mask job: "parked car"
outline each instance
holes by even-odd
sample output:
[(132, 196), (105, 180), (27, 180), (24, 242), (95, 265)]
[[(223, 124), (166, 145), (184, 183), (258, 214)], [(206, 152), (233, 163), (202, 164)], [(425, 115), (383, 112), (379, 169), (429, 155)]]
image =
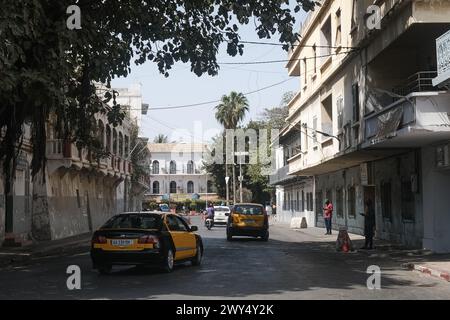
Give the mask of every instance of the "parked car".
[(237, 204), (232, 207), (231, 212), (228, 218), (227, 227), (227, 240), (231, 241), (233, 236), (242, 236), (261, 237), (261, 240), (268, 241), (269, 237), (269, 226), (267, 213), (261, 204), (245, 203), (243, 204)]
[(175, 264), (189, 261), (194, 265), (200, 265), (203, 254), (203, 245), (202, 238), (194, 232), (199, 229), (195, 226), (189, 226), (183, 218), (176, 214), (160, 212), (132, 212), (115, 215), (93, 234), (91, 249), (91, 256), (93, 267), (103, 274), (110, 273), (113, 265), (147, 265), (159, 267), (166, 272), (171, 272)]
[(214, 224), (227, 224), (228, 220), (228, 217), (231, 211), (229, 207), (225, 206), (214, 206)]

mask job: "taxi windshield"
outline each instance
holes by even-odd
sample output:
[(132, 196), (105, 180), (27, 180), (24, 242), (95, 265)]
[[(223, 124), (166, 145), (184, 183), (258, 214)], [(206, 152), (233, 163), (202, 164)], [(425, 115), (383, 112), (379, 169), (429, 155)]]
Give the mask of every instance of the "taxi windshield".
[(234, 211), (239, 214), (246, 215), (263, 215), (263, 212), (262, 207), (258, 206), (246, 205), (237, 205), (239, 206), (235, 206)]

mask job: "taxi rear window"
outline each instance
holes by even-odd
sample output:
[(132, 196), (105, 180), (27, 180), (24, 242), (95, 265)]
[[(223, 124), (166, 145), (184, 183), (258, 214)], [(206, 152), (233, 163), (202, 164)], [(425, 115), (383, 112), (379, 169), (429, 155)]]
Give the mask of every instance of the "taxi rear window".
[(104, 224), (102, 228), (109, 229), (160, 229), (161, 225), (161, 220), (160, 216), (156, 215), (138, 215), (129, 214), (125, 215), (119, 215), (112, 218)]
[(263, 211), (262, 207), (259, 206), (245, 205), (234, 206), (234, 212), (245, 215), (263, 215)]

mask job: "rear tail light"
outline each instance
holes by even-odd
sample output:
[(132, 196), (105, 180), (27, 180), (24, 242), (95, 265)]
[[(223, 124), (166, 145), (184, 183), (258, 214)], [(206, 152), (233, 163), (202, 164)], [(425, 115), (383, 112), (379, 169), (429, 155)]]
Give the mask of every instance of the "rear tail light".
[(92, 239), (92, 244), (106, 244), (107, 242), (107, 240), (105, 236), (94, 235)]
[(138, 239), (138, 243), (141, 244), (153, 244), (155, 248), (159, 248), (159, 241), (158, 237), (151, 235), (145, 235), (147, 236), (143, 236)]

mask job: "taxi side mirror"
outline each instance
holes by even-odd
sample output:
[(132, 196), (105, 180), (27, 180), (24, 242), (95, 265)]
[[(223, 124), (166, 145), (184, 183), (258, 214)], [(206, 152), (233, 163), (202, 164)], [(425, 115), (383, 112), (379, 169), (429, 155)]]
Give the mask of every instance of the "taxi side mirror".
[(198, 231), (198, 227), (196, 226), (191, 226), (190, 229), (191, 232)]
[(230, 214), (231, 213), (227, 212), (226, 211), (225, 216), (230, 216)]

